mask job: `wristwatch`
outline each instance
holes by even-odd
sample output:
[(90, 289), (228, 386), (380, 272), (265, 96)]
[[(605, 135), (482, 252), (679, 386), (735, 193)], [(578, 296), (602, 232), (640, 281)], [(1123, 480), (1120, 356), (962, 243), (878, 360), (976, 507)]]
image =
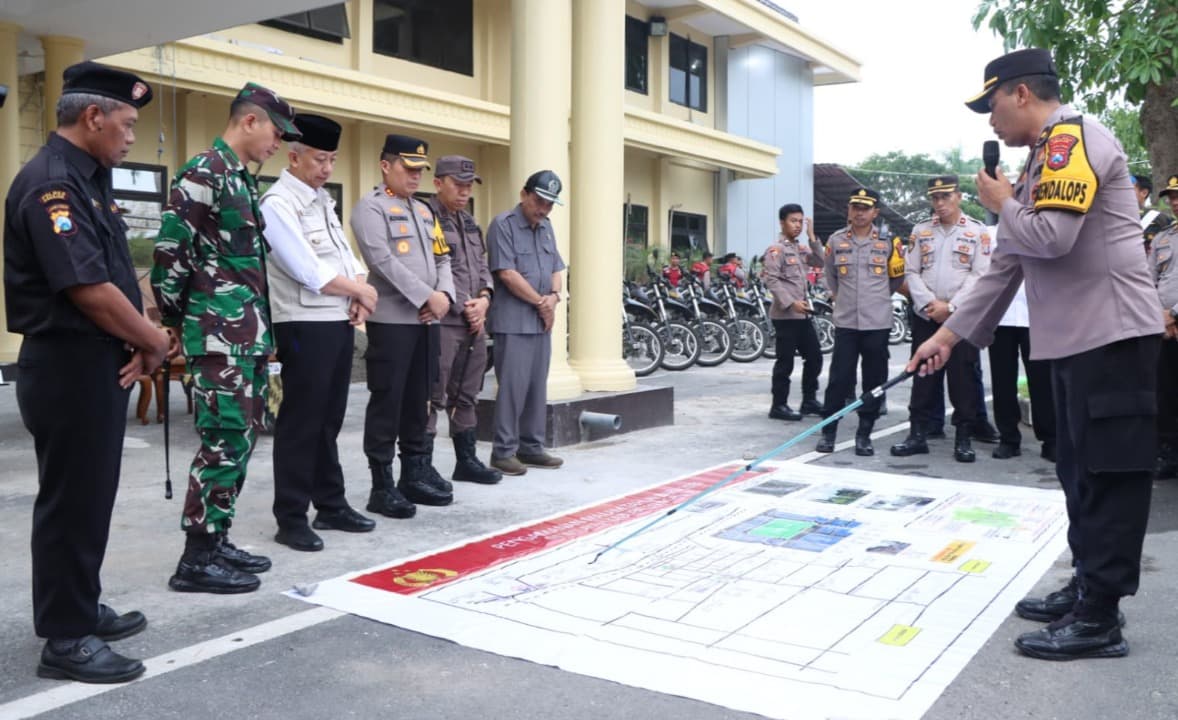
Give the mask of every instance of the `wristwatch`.
[(948, 304), (948, 309), (951, 314), (956, 312), (957, 308), (957, 306), (951, 302), (949, 303)]

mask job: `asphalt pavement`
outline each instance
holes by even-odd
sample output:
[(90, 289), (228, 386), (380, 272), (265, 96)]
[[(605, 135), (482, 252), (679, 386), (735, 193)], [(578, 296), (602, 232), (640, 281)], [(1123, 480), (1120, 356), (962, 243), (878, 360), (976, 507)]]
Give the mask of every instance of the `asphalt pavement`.
[[(121, 611), (140, 609), (150, 617), (147, 631), (115, 645), (124, 654), (149, 659), (149, 676), (130, 684), (103, 688), (37, 678), (34, 673), (42, 642), (32, 632), (28, 535), (37, 480), (31, 440), (20, 423), (13, 385), (0, 387), (0, 541), (0, 588), (0, 718), (186, 718), (203, 715), (233, 718), (420, 718), (464, 720), (479, 718), (598, 720), (605, 718), (665, 717), (686, 720), (757, 717), (696, 701), (642, 690), (475, 650), (353, 616), (343, 616), (285, 597), (282, 591), (433, 549), (664, 481), (729, 459), (757, 457), (811, 424), (768, 420), (770, 360), (653, 374), (640, 383), (675, 387), (675, 424), (558, 450), (567, 462), (559, 471), (534, 470), (495, 486), (458, 485), (452, 507), (422, 508), (413, 520), (378, 519), (376, 532), (355, 535), (322, 531), (327, 548), (319, 553), (298, 553), (273, 542), (271, 437), (261, 437), (231, 532), (236, 544), (274, 559), (257, 593), (234, 596), (180, 595), (165, 585), (182, 548), (179, 515), (186, 468), (197, 443), (181, 392), (172, 392), (172, 472), (178, 499), (163, 499), (163, 426), (139, 424), (129, 409), (123, 475), (103, 574), (104, 600)], [(930, 720), (1010, 718), (1089, 720), (1113, 718), (1172, 720), (1178, 711), (1178, 481), (1161, 481), (1155, 488), (1140, 594), (1123, 602), (1131, 651), (1128, 658), (1054, 663), (1020, 657), (1011, 644), (1016, 636), (1037, 626), (1011, 615), (924, 716)], [(1001, 462), (988, 457), (992, 446), (978, 444), (978, 461), (970, 466), (952, 461), (952, 440), (932, 441), (931, 455), (893, 459), (886, 448), (903, 437), (909, 384), (888, 393), (889, 413), (877, 423), (876, 456), (858, 459), (848, 448), (855, 421), (842, 423), (840, 451), (814, 462), (886, 472), (1043, 488), (1057, 488), (1054, 474), (1025, 429), (1023, 456)], [(364, 508), (369, 480), (361, 445), (365, 387), (353, 384), (340, 448), (353, 506)], [(1070, 574), (1064, 556), (1038, 585), (1044, 592), (1060, 586)], [(452, 448), (439, 441), (435, 464), (447, 475), (454, 464)], [(907, 349), (893, 347), (892, 374), (900, 371)], [(808, 439), (783, 457), (797, 457), (814, 449)]]

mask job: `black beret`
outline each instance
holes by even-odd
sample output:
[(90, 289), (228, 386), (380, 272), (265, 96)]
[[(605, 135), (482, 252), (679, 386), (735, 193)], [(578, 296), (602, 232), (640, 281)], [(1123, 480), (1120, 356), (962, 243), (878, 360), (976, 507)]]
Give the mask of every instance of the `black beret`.
[(309, 114), (297, 114), (294, 119), (294, 124), (301, 134), (298, 142), (315, 149), (332, 152), (338, 149), (342, 129), (338, 123), (326, 117)]
[(990, 113), (989, 99), (998, 86), (1010, 79), (1032, 75), (1058, 76), (1055, 64), (1049, 52), (1038, 48), (1029, 48), (1012, 52), (995, 59), (988, 63), (984, 71), (984, 85), (980, 93), (966, 101), (966, 105), (976, 113)]
[(869, 207), (875, 207), (878, 203), (880, 199), (879, 193), (875, 190), (863, 187), (859, 187), (853, 191), (849, 199), (849, 204), (856, 204), (865, 205)]
[(427, 157), (429, 145), (426, 141), (408, 136), (396, 134), (388, 134), (381, 153), (395, 155), (400, 157), (406, 167), (414, 169), (431, 167)]
[(63, 86), (62, 95), (77, 94), (85, 94), (96, 95), (116, 100), (142, 109), (152, 98), (153, 92), (150, 86), (136, 75), (90, 61), (85, 61), (66, 68), (63, 73)]

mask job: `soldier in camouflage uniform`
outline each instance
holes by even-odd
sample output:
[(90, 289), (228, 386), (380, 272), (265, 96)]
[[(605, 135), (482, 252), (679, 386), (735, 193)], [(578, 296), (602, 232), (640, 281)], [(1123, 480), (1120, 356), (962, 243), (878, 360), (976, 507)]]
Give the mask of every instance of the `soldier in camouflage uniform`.
[(232, 102), (228, 127), (209, 149), (192, 158), (175, 177), (156, 243), (151, 280), (163, 324), (179, 337), (193, 378), (195, 421), (201, 444), (191, 466), (181, 525), (186, 534), (186, 547), (168, 586), (182, 592), (238, 593), (254, 591), (261, 583), (255, 574), (270, 569), (270, 560), (235, 547), (227, 535), (262, 416), (268, 357), (274, 350), (266, 282), (266, 248), (256, 180), (244, 163), (262, 163), (279, 149), (280, 141), (299, 139), (292, 107), (270, 90), (249, 82)]

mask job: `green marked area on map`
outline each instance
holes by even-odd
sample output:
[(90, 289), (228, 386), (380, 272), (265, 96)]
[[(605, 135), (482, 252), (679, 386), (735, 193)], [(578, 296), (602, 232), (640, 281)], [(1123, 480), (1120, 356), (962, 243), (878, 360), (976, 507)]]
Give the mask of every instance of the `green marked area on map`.
[(751, 535), (786, 539), (790, 539), (810, 529), (814, 523), (787, 519), (776, 519), (762, 525), (750, 531)]
[(984, 508), (968, 508), (964, 509), (955, 509), (953, 519), (979, 525), (1004, 528), (1018, 526), (1018, 519), (1010, 513), (995, 511)]

